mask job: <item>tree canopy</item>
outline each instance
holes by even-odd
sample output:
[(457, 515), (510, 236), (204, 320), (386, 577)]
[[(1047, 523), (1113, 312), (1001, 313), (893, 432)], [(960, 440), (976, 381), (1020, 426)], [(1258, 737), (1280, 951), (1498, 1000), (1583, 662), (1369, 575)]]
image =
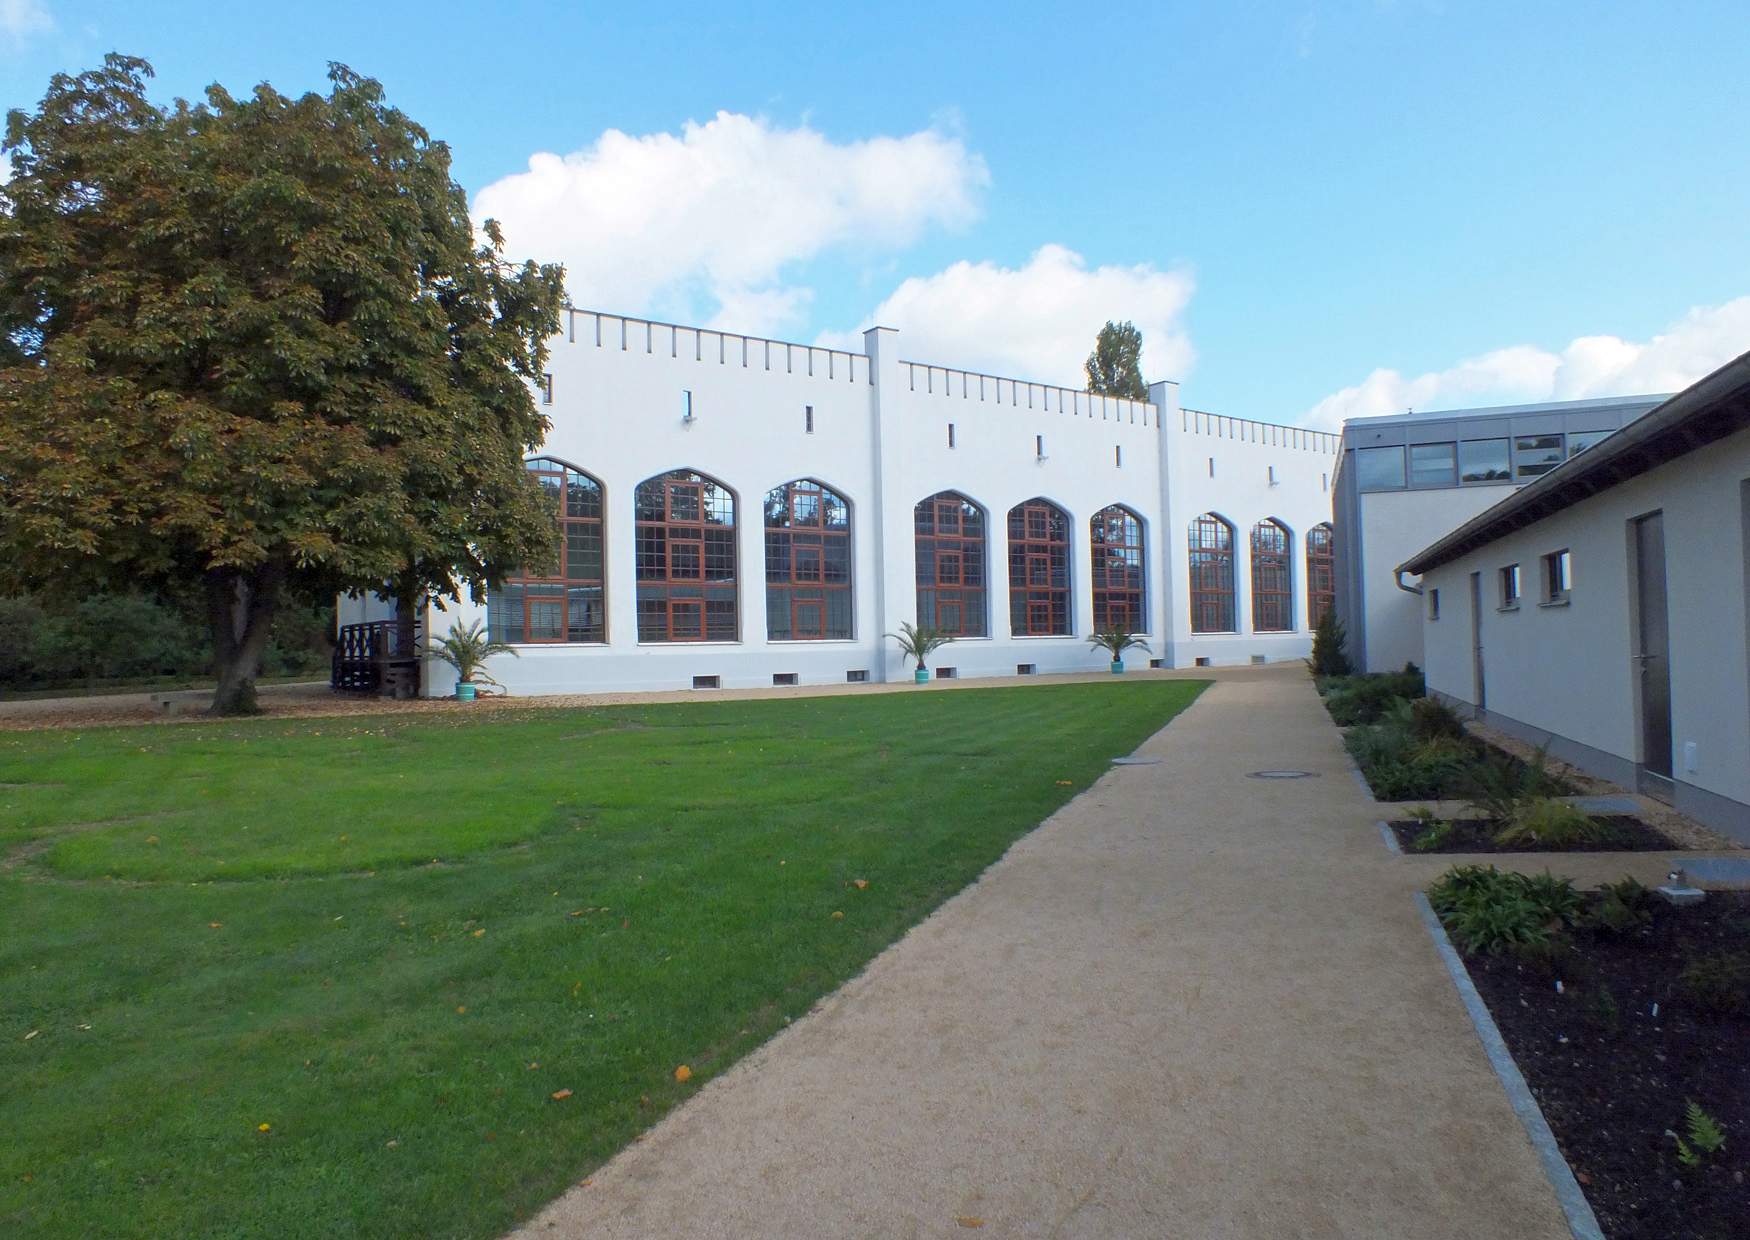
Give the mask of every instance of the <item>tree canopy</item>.
[(98, 587), (204, 591), (221, 675), (216, 711), (253, 709), (253, 682), (278, 600), (384, 587), (448, 597), (488, 587), (505, 568), (551, 561), (557, 544), (554, 517), (521, 463), (548, 428), (534, 397), (563, 298), (561, 267), (508, 261), (493, 221), (477, 237), (445, 146), (387, 102), (380, 84), (332, 64), (330, 93), (288, 98), (264, 84), (241, 100), (213, 85), (199, 104), (149, 102), (147, 61), (111, 54), (97, 71), (55, 76), (37, 110), (8, 114), (4, 146), (14, 171), (0, 195), (0, 590), (76, 591)]
[(1140, 330), (1130, 321), (1119, 323), (1108, 321), (1098, 334), (1096, 345), (1085, 364), (1089, 392), (1146, 401), (1148, 389), (1141, 375), (1140, 360), (1142, 341)]

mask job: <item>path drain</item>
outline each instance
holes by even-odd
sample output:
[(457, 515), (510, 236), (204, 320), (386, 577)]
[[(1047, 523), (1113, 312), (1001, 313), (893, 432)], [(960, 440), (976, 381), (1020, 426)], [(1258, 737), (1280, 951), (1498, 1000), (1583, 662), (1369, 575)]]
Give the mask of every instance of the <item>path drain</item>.
[(1316, 773), (1302, 770), (1275, 769), (1250, 772), (1248, 777), (1262, 779), (1296, 779), (1317, 777)]
[(1142, 757), (1119, 757), (1111, 760), (1112, 765), (1131, 766), (1158, 765), (1161, 759)]

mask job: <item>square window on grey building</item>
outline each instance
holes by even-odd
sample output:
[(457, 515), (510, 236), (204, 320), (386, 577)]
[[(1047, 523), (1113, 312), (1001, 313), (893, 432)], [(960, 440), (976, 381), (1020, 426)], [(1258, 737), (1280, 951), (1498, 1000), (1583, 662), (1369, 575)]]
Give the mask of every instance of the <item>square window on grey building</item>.
[(1569, 432), (1567, 436), (1568, 455), (1571, 457), (1595, 445), (1613, 432), (1609, 430), (1595, 430), (1597, 431)]
[(1458, 449), (1460, 478), (1463, 483), (1505, 481), (1511, 479), (1509, 441), (1504, 438), (1460, 442)]
[(1405, 459), (1404, 448), (1400, 446), (1361, 448), (1356, 450), (1357, 485), (1361, 491), (1400, 489), (1405, 486)]
[(1559, 434), (1546, 435), (1520, 436), (1515, 439), (1515, 469), (1517, 478), (1531, 478), (1547, 473), (1564, 460), (1563, 436)]
[(1455, 485), (1457, 480), (1455, 457), (1456, 446), (1453, 442), (1412, 445), (1409, 450), (1410, 472), (1410, 485), (1418, 487), (1447, 486)]

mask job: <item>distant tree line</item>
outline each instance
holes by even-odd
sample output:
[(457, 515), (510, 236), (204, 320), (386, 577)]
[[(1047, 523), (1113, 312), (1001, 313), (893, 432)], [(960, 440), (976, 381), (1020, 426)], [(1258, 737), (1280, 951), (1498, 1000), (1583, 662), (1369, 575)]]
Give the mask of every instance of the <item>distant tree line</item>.
[[(214, 672), (212, 643), (205, 616), (196, 608), (175, 606), (140, 594), (96, 592), (71, 601), (28, 595), (0, 598), (0, 692), (100, 686), (113, 683), (168, 679), (188, 681), (210, 678)], [(273, 635), (264, 652), (262, 673), (270, 676), (327, 674), (334, 622), (333, 608), (287, 607), (276, 617)]]

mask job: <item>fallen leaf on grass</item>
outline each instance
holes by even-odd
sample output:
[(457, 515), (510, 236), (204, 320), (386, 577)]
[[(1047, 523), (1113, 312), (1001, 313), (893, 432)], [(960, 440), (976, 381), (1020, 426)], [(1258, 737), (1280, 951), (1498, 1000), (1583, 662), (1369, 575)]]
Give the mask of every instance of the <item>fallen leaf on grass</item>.
[(683, 1083), (691, 1079), (692, 1074), (689, 1065), (682, 1064), (677, 1067), (674, 1072), (675, 1081)]
[(457, 1014), (465, 1014), (467, 1010), (465, 1005), (458, 1005), (455, 1010)]
[(552, 1093), (551, 1098), (556, 1101), (562, 1101), (572, 1096), (572, 1091), (568, 1088), (563, 1088)]
[(213, 929), (221, 928), (222, 924), (223, 923), (215, 921), (208, 923), (208, 928)]
[(843, 911), (834, 911), (831, 915), (833, 919), (843, 919), (844, 915)]
[(392, 1139), (386, 1142), (386, 1148), (390, 1148), (392, 1149), (398, 1147), (398, 1139)]
[(1057, 786), (1073, 786), (1073, 781), (1069, 780), (1057, 780), (1055, 782)]
[(39, 1035), (40, 1030), (32, 1030), (24, 1036), (23, 1041), (28, 1041), (33, 1039)]
[(862, 879), (854, 879), (851, 884), (859, 890), (865, 890), (869, 885), (868, 880)]
[(486, 932), (484, 928), (473, 930), (473, 937), (479, 938), (483, 936)]
[(159, 844), (159, 837), (152, 835), (146, 838), (146, 843), (150, 845), (155, 845)]
[(271, 1131), (271, 1124), (264, 1122), (258, 1125), (257, 1131), (261, 1133), (267, 1133)]

